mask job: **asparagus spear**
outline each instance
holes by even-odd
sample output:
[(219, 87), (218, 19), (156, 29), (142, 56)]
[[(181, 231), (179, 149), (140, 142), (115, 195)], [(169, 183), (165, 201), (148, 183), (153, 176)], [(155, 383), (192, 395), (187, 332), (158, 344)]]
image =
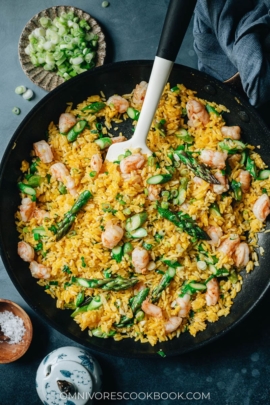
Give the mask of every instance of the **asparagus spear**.
[(72, 225), (76, 218), (76, 216), (74, 215), (68, 217), (68, 221), (66, 221), (62, 227), (57, 230), (56, 237), (56, 241), (58, 241), (64, 237), (69, 231)]
[(79, 211), (87, 202), (92, 196), (92, 194), (87, 190), (83, 192), (82, 192), (73, 206), (70, 211), (69, 211), (64, 215), (64, 219), (60, 222), (57, 225), (56, 241), (60, 240), (69, 230), (76, 217), (76, 215)]
[(75, 281), (80, 285), (87, 288), (99, 288), (105, 290), (107, 290), (118, 291), (127, 289), (135, 285), (138, 281), (138, 279), (134, 277), (129, 279), (127, 279), (120, 277), (115, 277), (117, 278), (101, 279), (94, 279), (76, 278)]
[(170, 283), (174, 277), (176, 272), (175, 268), (171, 267), (169, 267), (169, 268), (165, 274), (163, 276), (160, 282), (157, 287), (154, 288), (152, 292), (151, 299), (152, 302), (156, 302), (160, 297), (162, 292)]
[(130, 306), (133, 313), (133, 317), (132, 318), (125, 316), (121, 317), (120, 321), (119, 323), (114, 325), (115, 327), (119, 328), (124, 327), (129, 325), (130, 326), (134, 321), (134, 319), (137, 319), (136, 315), (140, 312), (141, 306), (143, 302), (147, 297), (149, 293), (149, 288), (144, 288), (136, 295), (130, 300)]
[(164, 218), (170, 221), (174, 224), (179, 228), (193, 237), (204, 240), (210, 240), (210, 238), (208, 234), (198, 226), (194, 220), (187, 214), (183, 212), (179, 211), (178, 212), (174, 212), (168, 209), (164, 209), (159, 206), (158, 205), (157, 209), (160, 215)]
[(188, 156), (187, 153), (182, 150), (178, 150), (174, 152), (174, 155), (175, 159), (179, 158), (182, 162), (188, 166), (196, 176), (201, 178), (207, 182), (213, 184), (220, 184), (220, 183), (212, 174), (209, 169), (202, 164), (199, 164), (196, 160), (196, 159), (191, 156)]

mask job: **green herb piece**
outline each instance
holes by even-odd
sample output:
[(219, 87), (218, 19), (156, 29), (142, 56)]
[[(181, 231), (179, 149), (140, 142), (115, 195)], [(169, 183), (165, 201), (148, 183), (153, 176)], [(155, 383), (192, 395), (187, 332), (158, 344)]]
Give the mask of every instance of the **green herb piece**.
[(105, 212), (114, 214), (117, 213), (117, 210), (116, 210), (111, 207), (109, 203), (102, 203), (102, 211)]
[(210, 113), (212, 113), (218, 116), (220, 116), (220, 115), (216, 110), (216, 109), (208, 104), (206, 104), (206, 109), (210, 115)]
[(85, 269), (86, 265), (84, 257), (81, 257), (82, 267), (84, 267)]
[(62, 268), (62, 272), (69, 274), (73, 274), (72, 273), (70, 269), (67, 265), (64, 265), (63, 270)]
[(82, 111), (87, 111), (91, 113), (96, 113), (98, 112), (106, 106), (107, 105), (103, 102), (94, 102), (90, 104), (83, 108)]
[(59, 184), (58, 189), (61, 195), (63, 195), (67, 194), (67, 189), (63, 183), (61, 182), (59, 182)]
[(165, 352), (162, 350), (160, 350), (156, 353), (159, 355), (163, 358), (167, 357), (166, 356)]

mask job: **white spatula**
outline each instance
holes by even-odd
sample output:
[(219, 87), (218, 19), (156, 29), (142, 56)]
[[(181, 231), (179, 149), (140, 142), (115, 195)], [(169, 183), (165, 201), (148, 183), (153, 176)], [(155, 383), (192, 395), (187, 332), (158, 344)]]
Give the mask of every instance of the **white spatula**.
[(130, 140), (112, 145), (109, 148), (106, 159), (110, 161), (116, 161), (119, 155), (124, 154), (127, 149), (141, 148), (141, 152), (148, 155), (153, 154), (146, 144), (146, 139), (163, 90), (167, 82), (176, 57), (184, 37), (195, 7), (196, 0), (170, 0), (170, 2), (166, 16), (157, 53), (154, 62), (145, 98), (138, 122), (133, 136)]

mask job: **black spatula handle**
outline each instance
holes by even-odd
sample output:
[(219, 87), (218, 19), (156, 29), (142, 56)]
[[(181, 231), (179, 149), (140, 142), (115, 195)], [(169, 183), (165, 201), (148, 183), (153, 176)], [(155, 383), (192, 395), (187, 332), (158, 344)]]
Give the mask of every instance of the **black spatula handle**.
[(194, 10), (196, 4), (196, 0), (170, 0), (168, 9), (164, 23), (159, 45), (156, 56), (169, 60), (174, 62), (177, 56), (179, 49), (181, 45)]

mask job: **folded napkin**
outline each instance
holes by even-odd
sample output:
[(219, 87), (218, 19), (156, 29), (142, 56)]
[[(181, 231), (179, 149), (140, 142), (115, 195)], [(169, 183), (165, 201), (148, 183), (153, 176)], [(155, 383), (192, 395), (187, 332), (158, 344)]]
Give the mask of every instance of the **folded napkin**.
[(195, 10), (195, 15), (193, 32), (194, 36), (194, 47), (198, 57), (199, 70), (207, 73), (222, 81), (228, 80), (239, 72), (243, 88), (248, 97), (251, 105), (258, 106), (270, 100), (270, 0), (198, 0)]

